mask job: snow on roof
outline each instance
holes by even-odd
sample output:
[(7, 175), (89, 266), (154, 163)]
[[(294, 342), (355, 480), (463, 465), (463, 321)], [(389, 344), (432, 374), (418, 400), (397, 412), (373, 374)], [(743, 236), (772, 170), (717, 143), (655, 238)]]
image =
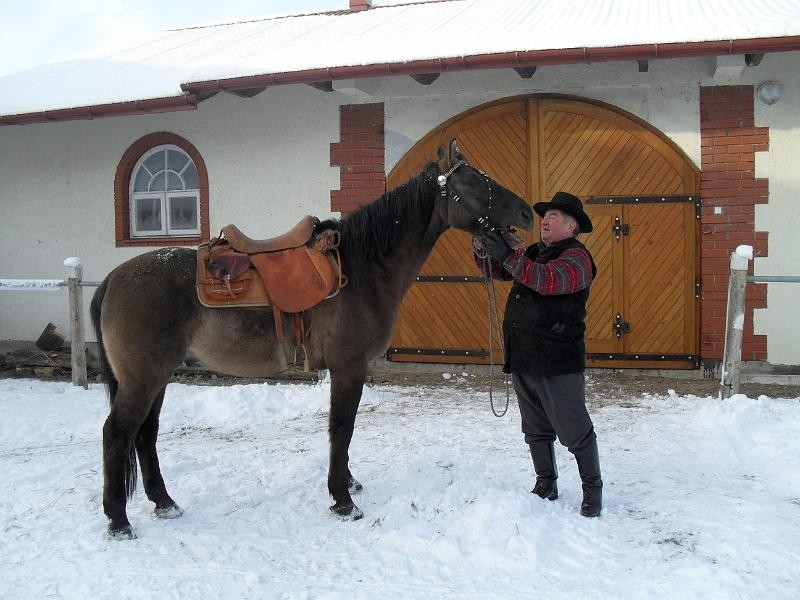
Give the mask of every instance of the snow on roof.
[[(766, 49), (800, 49), (800, 5), (797, 0), (528, 0), (447, 0), (376, 7), (358, 12), (340, 11), (276, 17), (166, 31), (143, 40), (138, 44), (89, 57), (49, 64), (0, 78), (0, 117), (80, 107), (180, 98), (150, 105), (154, 109), (173, 104), (191, 108), (195, 100), (186, 100), (185, 90), (203, 89), (202, 82), (303, 72), (319, 81), (344, 75), (338, 69), (379, 65), (405, 65), (437, 59), (446, 68), (466, 68), (463, 58), (528, 52), (529, 65), (549, 51), (549, 64), (559, 62), (555, 57), (572, 48), (582, 52), (563, 53), (564, 62), (607, 60), (614, 57), (586, 51), (590, 49), (615, 48), (617, 57), (622, 59), (621, 47), (641, 47), (654, 58), (662, 45), (728, 42), (719, 53), (737, 53), (733, 41), (742, 40), (760, 41)], [(783, 39), (781, 46), (763, 44), (770, 40)]]

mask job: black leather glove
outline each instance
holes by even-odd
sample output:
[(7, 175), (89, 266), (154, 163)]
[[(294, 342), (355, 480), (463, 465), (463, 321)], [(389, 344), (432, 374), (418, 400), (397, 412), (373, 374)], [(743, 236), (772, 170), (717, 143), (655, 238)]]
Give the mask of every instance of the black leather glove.
[(509, 254), (513, 251), (500, 232), (494, 230), (481, 234), (483, 247), (487, 255), (501, 262)]

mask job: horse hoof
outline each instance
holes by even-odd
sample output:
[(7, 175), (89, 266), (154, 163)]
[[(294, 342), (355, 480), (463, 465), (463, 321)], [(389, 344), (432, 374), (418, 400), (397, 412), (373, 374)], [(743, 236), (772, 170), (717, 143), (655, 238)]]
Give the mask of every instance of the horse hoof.
[(132, 540), (137, 538), (131, 526), (127, 525), (122, 527), (116, 528), (110, 525), (109, 524), (108, 537), (112, 540), (116, 541), (127, 540)]
[(353, 504), (343, 505), (338, 503), (330, 507), (330, 509), (341, 521), (355, 521), (363, 518), (364, 514), (362, 510)]
[(184, 511), (177, 504), (173, 504), (169, 506), (163, 508), (155, 507), (154, 512), (155, 516), (160, 519), (174, 519), (179, 517), (183, 515)]
[(352, 494), (356, 492), (360, 492), (363, 488), (363, 485), (359, 481), (352, 477), (350, 477), (348, 484), (348, 491)]

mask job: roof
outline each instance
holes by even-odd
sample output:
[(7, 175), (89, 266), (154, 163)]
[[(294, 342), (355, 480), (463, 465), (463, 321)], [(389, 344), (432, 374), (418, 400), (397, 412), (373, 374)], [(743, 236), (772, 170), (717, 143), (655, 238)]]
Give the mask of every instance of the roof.
[(52, 63), (0, 78), (0, 123), (8, 124), (190, 109), (210, 93), (219, 90), (245, 90), (286, 83), (317, 83), (346, 78), (431, 73), (454, 70), (536, 66), (582, 62), (626, 60), (800, 50), (800, 3), (796, 0), (544, 0), (504, 0), (499, 11), (497, 0), (445, 0), (384, 6), (356, 12), (340, 11), (274, 17), (165, 31), (136, 45), (81, 59)]

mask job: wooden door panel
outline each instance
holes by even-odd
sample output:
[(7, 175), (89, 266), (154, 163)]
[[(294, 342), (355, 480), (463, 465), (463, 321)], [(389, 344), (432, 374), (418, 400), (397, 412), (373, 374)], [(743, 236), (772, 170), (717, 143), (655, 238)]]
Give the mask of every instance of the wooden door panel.
[(627, 295), (624, 318), (633, 325), (630, 332), (625, 338), (626, 352), (657, 354), (662, 353), (670, 354), (686, 352), (683, 331), (683, 324), (687, 308), (684, 301), (684, 288), (686, 261), (683, 250), (683, 228), (685, 204), (648, 204), (637, 206), (625, 206), (625, 220), (629, 227), (629, 234), (624, 236)]
[[(696, 194), (699, 185), (697, 168), (667, 139), (644, 122), (607, 105), (570, 98), (529, 96), (493, 103), (452, 119), (424, 137), (398, 164), (387, 179), (387, 189), (405, 181), (433, 157), (436, 149), (456, 137), (469, 161), (532, 203), (549, 198), (559, 189), (581, 197), (594, 224), (594, 232), (578, 237), (591, 251), (598, 268), (587, 308), (587, 352), (591, 366), (670, 368), (693, 366), (686, 358), (699, 354), (697, 306), (694, 296), (697, 253), (696, 222), (692, 203), (636, 204), (636, 196)], [(426, 281), (415, 283), (402, 305), (392, 346), (398, 348), (487, 349), (485, 289), (478, 282), (432, 283), (429, 278), (474, 278), (479, 272), (471, 257), (471, 239), (461, 231), (446, 231), (420, 272)], [(489, 362), (472, 357), (399, 354), (391, 359), (436, 362)], [(630, 204), (586, 204), (587, 199), (610, 196), (631, 198)], [(616, 217), (629, 226), (629, 235), (615, 239), (613, 229)], [(616, 314), (631, 325), (629, 334), (617, 335), (614, 326)], [(502, 311), (510, 284), (501, 284), (496, 294)], [(538, 240), (538, 231), (526, 235), (525, 244)], [(664, 362), (659, 355), (671, 355), (671, 361)]]
[[(488, 356), (477, 358), (477, 351), (487, 353), (489, 348), (489, 323), (485, 286), (480, 282), (460, 284), (428, 282), (423, 282), (413, 285), (403, 302), (404, 309), (399, 313), (391, 348), (401, 350), (392, 355), (392, 360), (428, 360), (437, 356), (428, 354), (422, 357), (414, 353), (415, 349), (462, 350), (471, 352), (476, 358), (466, 362), (488, 362)], [(511, 282), (494, 282), (499, 314), (498, 323), (502, 323), (506, 298), (511, 286)], [(500, 352), (501, 332), (493, 321), (494, 337), (492, 343), (495, 362), (502, 362), (502, 356)], [(446, 360), (442, 359), (435, 362), (459, 362), (470, 357), (467, 353)]]
[(593, 232), (579, 236), (593, 257), (597, 268), (597, 275), (592, 283), (587, 310), (585, 339), (588, 348), (597, 353), (618, 353), (623, 351), (622, 341), (614, 334), (614, 325), (615, 307), (620, 305), (621, 297), (619, 281), (622, 277), (620, 256), (615, 256), (614, 238), (611, 233), (618, 207), (598, 206), (587, 206), (586, 211), (593, 223)]
[(694, 254), (695, 206), (690, 203), (673, 203), (657, 204), (650, 203), (637, 206), (625, 206), (625, 219), (629, 226), (629, 235), (625, 237), (625, 263), (627, 294), (625, 311), (626, 319), (635, 324), (625, 339), (626, 352), (650, 354), (695, 354), (693, 329), (686, 326), (694, 323), (695, 303), (691, 301), (695, 293), (694, 288), (695, 275)]
[[(418, 357), (405, 351), (422, 348), (438, 348), (444, 350), (488, 350), (487, 300), (484, 285), (478, 282), (461, 283), (457, 282), (439, 283), (424, 281), (413, 285), (401, 307), (391, 346), (399, 351), (391, 356), (391, 360), (420, 360), (441, 361), (445, 359), (431, 355)], [(441, 130), (412, 149), (410, 156), (387, 180), (387, 186), (400, 184), (399, 177), (418, 172), (438, 146), (444, 146), (453, 137), (457, 138), (461, 150), (469, 162), (520, 196), (525, 196), (527, 181), (528, 134), (524, 100), (490, 107)], [(448, 230), (439, 240), (420, 272), (425, 277), (475, 277), (481, 274), (472, 257), (471, 237), (462, 231)], [(501, 321), (510, 283), (495, 282)], [(469, 362), (488, 362), (488, 358), (474, 359), (465, 355), (449, 358), (449, 363), (469, 358)], [(495, 361), (501, 360), (498, 337), (495, 341)]]

